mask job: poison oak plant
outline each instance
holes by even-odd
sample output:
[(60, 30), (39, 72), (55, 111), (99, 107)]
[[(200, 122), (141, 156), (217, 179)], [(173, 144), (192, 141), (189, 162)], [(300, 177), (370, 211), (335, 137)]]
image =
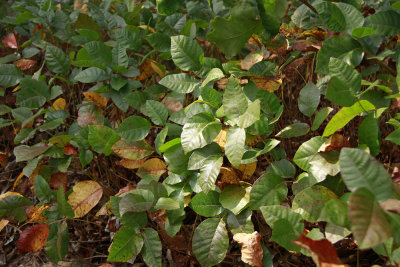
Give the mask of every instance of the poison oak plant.
[[(17, 245), (21, 252), (39, 251), (43, 246), (51, 261), (60, 261), (68, 253), (69, 233), (68, 223), (86, 215), (100, 202), (105, 205), (95, 216), (113, 216), (122, 225), (113, 237), (107, 260), (111, 262), (134, 262), (138, 254), (148, 266), (162, 266), (164, 245), (158, 234), (160, 229), (172, 237), (179, 232), (188, 213), (196, 213), (190, 250), (202, 266), (213, 266), (223, 261), (235, 241), (241, 245), (243, 262), (255, 266), (272, 265), (270, 252), (261, 241), (261, 235), (253, 225), (260, 211), (273, 233), (269, 240), (288, 250), (312, 256), (317, 265), (341, 262), (332, 244), (351, 234), (360, 249), (373, 249), (391, 264), (399, 264), (400, 227), (398, 183), (393, 182), (388, 170), (396, 166), (379, 162), (382, 141), (400, 145), (398, 105), (399, 91), (399, 59), (400, 5), (394, 1), (218, 1), (130, 1), (21, 1), (0, 4), (1, 22), (6, 32), (2, 43), (8, 54), (0, 58), (0, 94), (15, 96), (15, 102), (2, 102), (0, 106), (0, 127), (14, 129), (13, 153), (16, 162), (26, 163), (12, 190), (0, 196), (0, 225), (14, 224), (23, 229)], [(125, 187), (115, 196), (102, 198), (105, 181), (91, 179), (69, 181), (67, 173), (81, 172), (92, 178), (91, 170), (101, 170), (102, 161), (118, 158), (119, 165), (132, 171), (133, 187)], [(284, 106), (284, 95), (292, 94), (287, 87), (302, 65), (308, 66), (295, 107)], [(23, 176), (28, 177), (35, 195), (24, 196), (13, 191)], [(303, 138), (293, 157), (286, 154), (283, 143), (292, 142), (297, 136)], [(353, 120), (356, 129), (351, 143), (342, 131)], [(289, 125), (281, 117), (284, 112), (295, 114), (296, 121)], [(395, 128), (386, 137), (382, 136), (384, 122)], [(309, 223), (326, 222), (326, 226), (311, 229)], [(256, 168), (261, 176), (253, 180)]]

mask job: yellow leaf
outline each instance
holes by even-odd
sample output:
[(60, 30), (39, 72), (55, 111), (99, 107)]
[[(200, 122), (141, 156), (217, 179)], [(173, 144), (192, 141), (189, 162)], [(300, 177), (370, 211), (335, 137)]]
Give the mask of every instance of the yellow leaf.
[(242, 177), (243, 179), (248, 180), (254, 173), (256, 169), (257, 165), (257, 161), (247, 164), (241, 164), (238, 169), (242, 172), (243, 176)]
[(151, 67), (155, 73), (156, 72), (160, 77), (161, 78), (163, 78), (165, 76), (166, 72), (159, 67), (155, 62), (151, 61)]
[(12, 92), (15, 92), (19, 90), (20, 89), (20, 85), (19, 85), (13, 89)]
[(0, 233), (4, 228), (9, 222), (9, 221), (5, 219), (1, 219), (3, 220), (0, 220)]
[(256, 84), (259, 89), (266, 90), (270, 92), (273, 92), (279, 89), (282, 84), (282, 79), (278, 78), (263, 76), (254, 76), (249, 79), (252, 81)]
[(100, 108), (105, 108), (107, 105), (107, 101), (108, 103), (106, 96), (105, 98), (102, 94), (95, 92), (85, 92), (83, 93), (86, 99), (90, 102), (93, 102), (98, 104), (96, 105)]
[(154, 33), (156, 32), (155, 29), (149, 26), (145, 25), (141, 25), (137, 27), (147, 30), (148, 30)]
[(56, 110), (66, 110), (66, 102), (64, 98), (58, 98), (53, 104), (53, 108)]
[(98, 183), (94, 181), (89, 180), (85, 180), (77, 183), (73, 188), (73, 192), (69, 195), (68, 199), (68, 203), (70, 204), (72, 209), (74, 210), (75, 218), (81, 217), (87, 214), (91, 209), (95, 207), (101, 198), (103, 191), (102, 187)]
[(22, 171), (16, 179), (13, 185), (12, 190), (16, 190), (15, 189), (21, 181), (21, 180), (24, 176), (24, 174)]
[(257, 232), (253, 232), (252, 234), (242, 233), (238, 233), (233, 236), (233, 240), (237, 242), (242, 246), (241, 250), (242, 258), (241, 256), (242, 261), (252, 266), (260, 267), (263, 266), (263, 252), (260, 241), (261, 241), (261, 235)]
[(0, 195), (0, 199), (2, 199), (9, 196), (21, 196), (22, 198), (22, 195), (16, 192), (7, 192), (5, 193)]
[(141, 167), (138, 171), (137, 174), (142, 178), (146, 175), (150, 174), (150, 175), (159, 177), (160, 176), (164, 173), (166, 172), (166, 167), (165, 162), (158, 158), (150, 158), (152, 159), (148, 159)]
[(242, 61), (241, 59), (241, 68), (244, 70), (248, 70), (255, 64), (263, 60), (263, 52), (261, 51), (254, 51), (256, 52), (252, 52), (246, 56)]
[(218, 135), (217, 135), (213, 141), (219, 145), (221, 148), (223, 152), (224, 150), (224, 148), (226, 144), (226, 140), (227, 130), (222, 129)]
[(221, 175), (221, 179), (223, 183), (230, 184), (239, 184), (239, 179), (238, 179), (236, 171), (235, 172), (234, 168), (221, 167), (220, 171)]
[(137, 160), (127, 159), (123, 158), (117, 163), (125, 168), (130, 169), (136, 169), (141, 167), (147, 159), (147, 158)]
[(26, 211), (29, 219), (25, 224), (34, 222), (37, 223), (46, 223), (48, 219), (47, 218), (43, 216), (43, 212), (51, 207), (47, 205), (40, 206), (42, 207), (37, 208), (37, 206), (33, 206), (28, 210)]

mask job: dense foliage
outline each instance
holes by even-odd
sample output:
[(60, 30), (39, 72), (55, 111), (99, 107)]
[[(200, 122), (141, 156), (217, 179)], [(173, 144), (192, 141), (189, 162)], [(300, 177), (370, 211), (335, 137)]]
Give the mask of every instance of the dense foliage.
[(345, 0), (341, 1), (233, 0), (106, 0), (102, 1), (42, 0), (9, 0), (0, 3), (0, 21), (2, 45), (0, 59), (0, 114), (1, 146), (0, 163), (4, 169), (0, 199), (0, 230), (8, 236), (18, 235), (18, 252), (35, 252), (43, 248), (49, 259), (60, 262), (71, 250), (69, 242), (75, 225), (94, 224), (104, 234), (111, 236), (107, 258), (109, 262), (143, 262), (152, 267), (177, 258), (167, 255), (174, 237), (187, 235), (185, 257), (204, 266), (213, 266), (223, 262), (231, 252), (240, 249), (242, 261), (253, 266), (270, 266), (279, 259), (273, 249), (290, 251), (293, 255), (310, 255), (317, 265), (330, 264), (343, 266), (334, 245), (348, 239), (361, 250), (373, 249), (377, 260), (398, 266), (400, 259), (400, 190), (399, 186), (400, 102), (400, 1)]

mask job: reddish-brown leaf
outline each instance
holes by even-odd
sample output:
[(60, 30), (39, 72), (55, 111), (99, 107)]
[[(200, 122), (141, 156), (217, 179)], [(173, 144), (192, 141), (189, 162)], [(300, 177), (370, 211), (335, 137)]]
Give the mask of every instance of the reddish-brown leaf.
[(57, 172), (57, 173), (52, 174), (50, 179), (49, 184), (52, 188), (57, 189), (61, 186), (63, 186), (64, 191), (66, 190), (68, 182), (68, 178), (67, 174), (61, 172)]
[(261, 235), (257, 232), (253, 232), (252, 234), (242, 233), (238, 233), (233, 236), (233, 240), (237, 242), (242, 246), (241, 250), (242, 258), (241, 256), (242, 261), (252, 266), (260, 267), (263, 266), (263, 252), (260, 241), (261, 241)]
[(48, 219), (47, 218), (43, 216), (43, 212), (51, 207), (44, 205), (38, 208), (35, 206), (31, 206), (25, 210), (25, 212), (27, 215), (27, 216), (29, 219), (27, 223), (33, 223), (31, 222), (38, 223), (46, 223)]
[(296, 40), (293, 45), (293, 49), (296, 50), (298, 50), (304, 52), (310, 52), (308, 51), (318, 52), (321, 48), (321, 46), (310, 41), (306, 40)]
[(335, 133), (331, 136), (330, 136), (328, 140), (323, 144), (319, 150), (320, 151), (330, 151), (335, 150), (339, 151), (344, 147), (350, 147), (350, 144), (347, 138), (342, 135), (338, 133)]
[(21, 233), (18, 241), (17, 244), (19, 251), (27, 253), (28, 252), (35, 252), (40, 250), (45, 244), (47, 240), (47, 238), (49, 234), (49, 229), (48, 225), (44, 224), (37, 224), (28, 227), (23, 231)]
[(142, 81), (147, 79), (152, 76), (153, 72), (154, 73), (151, 62), (150, 60), (146, 60), (145, 63), (144, 61), (140, 67), (140, 74), (139, 76), (134, 78), (136, 80)]
[(17, 49), (18, 47), (16, 39), (14, 34), (12, 33), (10, 34), (9, 34), (5, 37), (3, 38), (2, 42), (5, 47), (13, 49)]
[(98, 104), (96, 105), (100, 108), (104, 108), (107, 106), (107, 102), (108, 102), (107, 98), (101, 94), (96, 92), (85, 92), (83, 93), (86, 99), (90, 102), (93, 102)]
[(8, 162), (8, 155), (6, 153), (2, 152), (0, 152), (0, 166), (3, 168), (5, 168)]
[(136, 189), (136, 187), (130, 184), (127, 185), (119, 190), (118, 192), (115, 196), (117, 197), (129, 191)]
[(300, 247), (305, 249), (310, 252), (311, 255), (314, 262), (316, 263), (317, 267), (342, 267), (349, 266), (342, 263), (337, 254), (336, 250), (330, 241), (326, 239), (317, 240), (313, 240), (307, 237), (303, 233), (300, 237), (293, 241), (293, 243)]
[(63, 149), (64, 154), (67, 155), (77, 155), (78, 153), (77, 149), (69, 143), (67, 143)]
[(21, 71), (27, 70), (33, 67), (37, 63), (36, 60), (26, 59), (20, 59), (14, 62), (15, 67), (16, 65)]

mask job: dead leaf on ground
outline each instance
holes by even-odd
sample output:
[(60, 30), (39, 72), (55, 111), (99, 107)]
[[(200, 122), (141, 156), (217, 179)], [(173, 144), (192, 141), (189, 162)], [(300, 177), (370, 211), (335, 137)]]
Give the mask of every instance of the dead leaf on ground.
[(38, 208), (36, 206), (32, 206), (26, 209), (25, 213), (26, 211), (27, 217), (30, 219), (25, 223), (33, 223), (31, 222), (38, 223), (46, 223), (48, 219), (47, 218), (43, 216), (43, 212), (51, 207), (47, 205), (44, 205)]
[(255, 64), (263, 60), (263, 52), (261, 51), (254, 51), (256, 52), (252, 52), (249, 54), (243, 59), (242, 59), (240, 63), (243, 70), (248, 70)]
[(0, 221), (0, 232), (6, 227), (9, 222), (9, 220), (3, 219), (1, 220)]
[(178, 100), (172, 97), (165, 97), (162, 102), (167, 110), (171, 111), (172, 112), (177, 112), (183, 108), (183, 104)]
[(136, 187), (130, 184), (126, 185), (126, 186), (121, 188), (115, 196), (117, 197), (129, 191), (136, 189)]
[(348, 139), (342, 135), (338, 133), (335, 133), (331, 136), (330, 136), (328, 140), (319, 148), (318, 152), (325, 151), (325, 152), (335, 150), (339, 151), (344, 147), (351, 147), (351, 146)]
[(78, 150), (68, 142), (65, 146), (64, 145), (63, 151), (65, 155), (76, 155), (78, 154)]
[(307, 52), (311, 51), (313, 52), (317, 52), (321, 49), (321, 45), (313, 43), (313, 42), (306, 40), (296, 40), (292, 46), (294, 50), (302, 51), (303, 52)]
[(0, 152), (0, 165), (3, 169), (4, 168), (7, 166), (8, 162), (8, 157), (7, 153), (3, 152)]
[(303, 36), (311, 36), (315, 37), (318, 41), (322, 41), (326, 39), (327, 35), (328, 34), (324, 31), (320, 29), (312, 29), (314, 30), (309, 30), (302, 33)]
[(282, 79), (280, 78), (271, 77), (267, 76), (252, 76), (254, 77), (250, 77), (250, 80), (256, 84), (258, 88), (262, 90), (266, 90), (270, 92), (274, 92), (278, 90), (282, 84)]
[(47, 238), (49, 234), (49, 226), (45, 224), (37, 224), (28, 227), (22, 231), (19, 238), (17, 242), (17, 246), (19, 250), (19, 251), (27, 253), (30, 252), (35, 252), (40, 250), (45, 244), (47, 240)]
[(213, 141), (219, 145), (221, 148), (223, 152), (224, 150), (224, 148), (226, 144), (226, 140), (227, 130), (224, 129), (223, 128), (215, 138)]
[(220, 171), (222, 184), (223, 183), (228, 184), (239, 184), (239, 179), (237, 174), (234, 168), (230, 167), (230, 168), (225, 167), (221, 167)]
[(247, 164), (240, 164), (238, 169), (241, 171), (243, 176), (242, 177), (243, 179), (248, 180), (254, 173), (256, 169), (257, 165), (257, 161)]
[(157, 73), (160, 77), (161, 78), (163, 78), (165, 76), (166, 72), (166, 71), (163, 70), (157, 63), (158, 62), (151, 61), (151, 66), (153, 71)]
[(141, 166), (137, 172), (137, 175), (141, 177), (142, 179), (145, 175), (149, 175), (158, 177), (162, 175), (162, 174), (166, 172), (166, 167), (165, 162), (158, 158), (152, 158), (147, 160), (146, 161), (146, 162)]
[(91, 209), (95, 207), (100, 200), (103, 193), (103, 189), (97, 182), (89, 180), (85, 180), (77, 183), (73, 188), (73, 192), (68, 196), (68, 202), (73, 210), (75, 215), (74, 218), (78, 218), (83, 216), (87, 214)]
[(250, 265), (254, 266), (259, 267), (263, 266), (263, 252), (260, 241), (261, 241), (261, 235), (257, 232), (253, 232), (252, 234), (242, 233), (238, 233), (233, 236), (233, 240), (237, 242), (242, 246), (241, 250), (242, 258), (241, 256), (242, 261)]
[(18, 47), (16, 39), (14, 33), (11, 33), (9, 34), (3, 38), (2, 42), (5, 47), (13, 49), (17, 49)]
[(87, 4), (83, 4), (88, 1), (82, 0), (75, 0), (74, 3), (74, 10), (80, 9), (78, 10), (82, 11), (80, 12), (87, 13), (88, 9), (88, 8)]
[(57, 110), (66, 110), (66, 108), (67, 104), (65, 99), (63, 98), (58, 98), (58, 99), (54, 101), (53, 106), (54, 109)]
[(5, 193), (4, 193), (0, 195), (0, 200), (6, 197), (11, 196), (21, 196), (22, 198), (22, 195), (16, 192), (12, 192), (10, 191)]
[(137, 169), (141, 167), (147, 159), (147, 158), (136, 160), (127, 159), (124, 158), (119, 161), (120, 162), (115, 162), (119, 165), (120, 165), (125, 168), (130, 169)]
[(152, 63), (150, 60), (146, 60), (145, 63), (144, 61), (140, 67), (140, 74), (139, 76), (134, 78), (136, 80), (143, 81), (151, 77), (154, 72), (153, 68), (152, 67)]
[(68, 180), (68, 175), (62, 172), (58, 172), (53, 174), (52, 174), (50, 179), (49, 184), (52, 188), (57, 190), (60, 186), (63, 186), (64, 192), (67, 188)]
[(83, 94), (87, 100), (89, 102), (93, 102), (98, 104), (96, 105), (100, 108), (104, 108), (107, 106), (107, 102), (108, 102), (107, 98), (101, 94), (96, 92), (84, 92)]
[(349, 266), (342, 263), (337, 254), (336, 250), (330, 241), (326, 239), (317, 240), (313, 240), (307, 237), (303, 233), (300, 237), (293, 241), (292, 242), (296, 245), (309, 251), (314, 262), (316, 263), (317, 267), (342, 267)]
[(130, 141), (125, 139), (121, 139), (115, 143), (112, 147), (113, 152), (119, 156), (120, 157), (126, 159), (134, 160), (138, 160), (146, 157), (150, 155), (154, 152), (153, 148), (144, 140), (136, 141)]
[(37, 63), (36, 60), (26, 59), (20, 59), (16, 61), (15, 60), (14, 65), (19, 69), (22, 71), (27, 70), (33, 67)]
[[(21, 181), (24, 176), (24, 174), (25, 173), (21, 172), (14, 182), (12, 189), (14, 191), (16, 187), (20, 184)], [(33, 183), (32, 184), (33, 186)]]

